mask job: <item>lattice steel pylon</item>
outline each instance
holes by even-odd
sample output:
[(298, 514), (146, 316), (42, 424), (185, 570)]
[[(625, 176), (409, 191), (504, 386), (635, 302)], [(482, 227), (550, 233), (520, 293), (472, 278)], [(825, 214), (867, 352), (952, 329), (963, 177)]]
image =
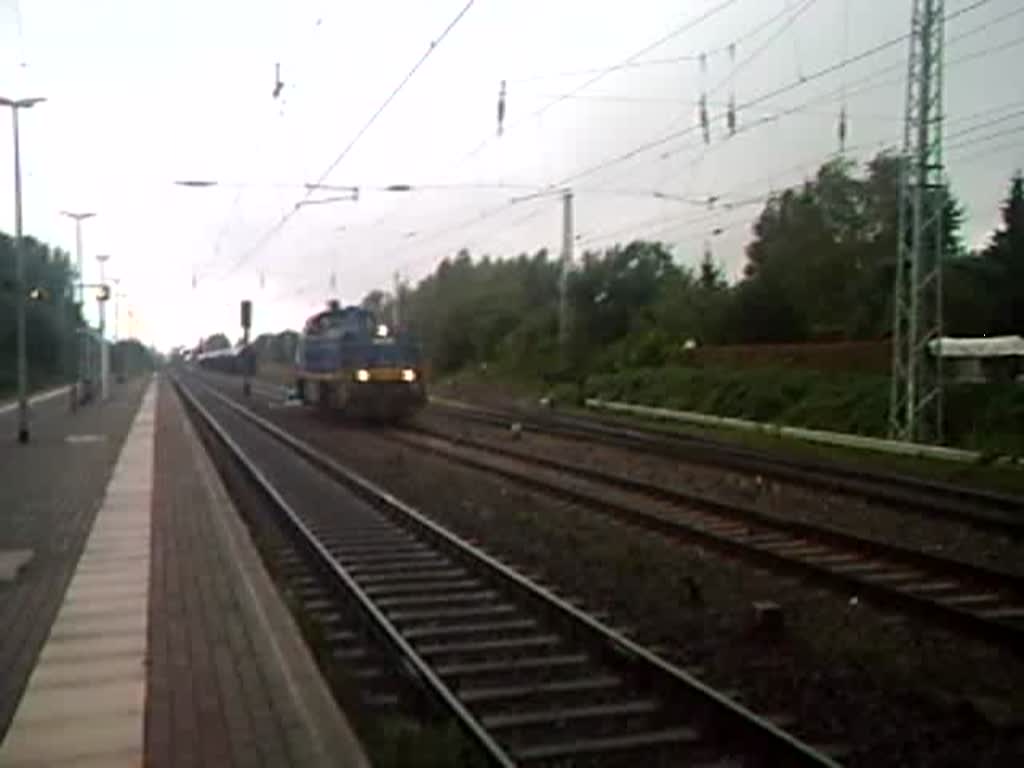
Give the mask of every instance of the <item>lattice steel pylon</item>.
[(942, 264), (943, 260), (945, 189), (942, 159), (944, 0), (913, 0), (903, 149), (899, 198), (899, 234), (894, 296), (893, 351), (889, 424), (890, 437), (917, 442), (941, 442), (943, 405), (941, 356), (932, 353), (932, 342), (942, 337)]

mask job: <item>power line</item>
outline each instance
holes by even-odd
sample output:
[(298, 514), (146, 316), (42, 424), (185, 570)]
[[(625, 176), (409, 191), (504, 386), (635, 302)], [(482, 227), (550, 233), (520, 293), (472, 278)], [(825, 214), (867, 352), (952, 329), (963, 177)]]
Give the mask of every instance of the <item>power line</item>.
[[(793, 107), (783, 108), (777, 113), (766, 115), (740, 128), (737, 132), (744, 132), (765, 124), (771, 123), (794, 114), (803, 114), (808, 106), (820, 103), (826, 103), (842, 93), (842, 87), (813, 98)], [(902, 61), (879, 69), (854, 82), (853, 85), (868, 84), (847, 92), (847, 96), (859, 94), (899, 82), (905, 77), (901, 74), (879, 82), (871, 82), (886, 73), (903, 67)], [(986, 48), (966, 55), (954, 58), (947, 62), (947, 69), (954, 64), (961, 64), (990, 56), (1024, 43), (1024, 38), (1016, 38), (998, 46)], [(1024, 11), (1022, 7), (986, 24), (977, 27), (950, 40), (950, 44), (961, 41)], [(700, 145), (690, 144), (660, 155), (664, 159), (685, 149), (690, 149)], [(704, 152), (714, 151), (713, 147)], [(962, 118), (952, 120), (957, 123)], [(716, 147), (726, 146), (720, 143)]]
[[(214, 240), (213, 254), (195, 265), (196, 274), (219, 257), (220, 246), (231, 223), (232, 217), (240, 204), (246, 185), (238, 185), (237, 191)], [(302, 45), (302, 50), (310, 51), (310, 43), (321, 27), (322, 13), (318, 15), (317, 21), (307, 32), (306, 44)], [(256, 148), (256, 154), (260, 155), (267, 142), (269, 136), (265, 133), (261, 136)], [(282, 108), (277, 117), (282, 121), (286, 118), (283, 107), (286, 102), (282, 99)], [(231, 186), (226, 184), (220, 184), (217, 186)], [(294, 84), (289, 90), (295, 90)]]
[[(908, 35), (904, 35), (896, 39), (889, 41), (854, 56), (846, 56), (839, 62), (798, 81), (765, 94), (761, 94), (758, 98), (747, 102), (741, 107), (747, 110), (750, 106), (763, 103), (772, 97), (796, 88), (809, 82), (813, 79), (818, 79), (890, 48), (905, 40)], [(433, 233), (426, 238), (419, 237), (408, 247), (417, 246), (426, 240), (432, 240), (454, 231), (458, 231), (468, 226), (475, 226), (485, 220), (501, 213), (513, 207), (517, 203), (507, 203), (499, 207), (475, 213), (466, 220), (443, 228)], [(954, 18), (985, 4), (989, 0), (981, 0), (948, 15), (947, 18)], [(977, 33), (983, 28), (988, 27), (997, 22), (990, 22), (982, 27), (954, 38), (961, 39)], [(989, 55), (996, 52), (998, 49), (977, 52), (963, 60)], [(573, 93), (558, 95), (562, 99), (571, 98)], [(693, 131), (682, 131), (674, 138)], [(557, 188), (558, 183), (547, 185), (551, 188)], [(778, 115), (768, 122), (773, 122), (783, 115)], [(591, 170), (583, 172), (587, 175), (595, 171)], [(579, 178), (583, 174), (576, 174), (572, 178)], [(798, 111), (790, 109), (788, 113)], [(1009, 47), (1004, 45), (999, 48)]]
[[(648, 224), (664, 221), (664, 215), (653, 216), (600, 233), (584, 237), (583, 242), (598, 242), (630, 232), (636, 233), (633, 237), (646, 237), (662, 231), (670, 231), (678, 227), (715, 220), (726, 214), (746, 205), (768, 200), (777, 190), (776, 184), (763, 193), (738, 201), (729, 200), (729, 194), (737, 187), (748, 188), (773, 179), (828, 161), (829, 154), (809, 158), (780, 170), (737, 184), (722, 192), (705, 197), (716, 199), (715, 212), (668, 223), (653, 230), (646, 229)], [(951, 126), (1024, 104), (1018, 100), (957, 117), (947, 121)], [(1024, 109), (963, 129), (946, 136), (959, 136), (1023, 115)], [(1024, 130), (1024, 125), (954, 145), (953, 149), (971, 146), (1009, 134)], [(886, 138), (849, 147), (848, 152), (857, 152), (886, 143), (899, 141), (899, 135), (893, 134)], [(790, 189), (792, 183), (783, 186)], [(584, 190), (579, 190), (579, 194), (583, 194)]]
[[(740, 105), (737, 109), (744, 110), (799, 87), (875, 55), (906, 41), (910, 37), (908, 32), (853, 56), (847, 57), (842, 60), (780, 87), (762, 94)], [(647, 142), (631, 150), (564, 178), (550, 186), (558, 188), (617, 164), (655, 148), (696, 132), (697, 126), (691, 126)], [(1024, 8), (1019, 8), (952, 39), (949, 43), (974, 35), (1016, 14), (1024, 12)], [(947, 14), (947, 19), (954, 18), (983, 5), (991, 0), (977, 0), (976, 2), (951, 14)], [(990, 55), (1020, 42), (1018, 40), (962, 59), (967, 60), (984, 55)], [(898, 68), (902, 64), (896, 64), (885, 69)]]
[[(631, 65), (648, 53), (672, 39), (682, 35), (735, 4), (739, 0), (725, 0), (717, 5), (695, 18), (687, 21), (620, 61), (600, 70), (594, 75), (565, 94), (560, 95), (523, 118), (514, 122), (507, 130), (541, 116), (553, 107), (570, 97), (586, 89), (613, 73)], [(465, 159), (475, 156), (494, 140), (494, 136), (489, 136), (470, 152)]]
[(1024, 116), (1024, 108), (1006, 115), (1001, 116), (967, 128), (951, 133), (947, 133), (944, 138), (946, 140), (970, 133), (1010, 120)]
[[(497, 215), (517, 203), (513, 202), (475, 215), (457, 224), (445, 228), (429, 236), (429, 239), (433, 239)], [(1017, 38), (1001, 45), (984, 49), (955, 59), (949, 63), (962, 63), (995, 54), (1024, 42), (1024, 38)], [(1010, 17), (1022, 12), (1024, 8), (1019, 8), (952, 38), (950, 43), (966, 39)], [(787, 114), (796, 112), (808, 104), (813, 103), (821, 97), (817, 97), (799, 106), (790, 108), (775, 116), (743, 127), (739, 131), (748, 131), (762, 124), (774, 122)], [(889, 41), (845, 60), (846, 65), (866, 58), (907, 38), (907, 34), (898, 40)], [(898, 64), (883, 68), (852, 84), (876, 78), (880, 74), (902, 66)], [(989, 1), (983, 0), (949, 15), (950, 18), (960, 15)], [(568, 181), (563, 178), (562, 182), (548, 185), (545, 189), (551, 195)], [(875, 141), (858, 147), (850, 147), (848, 151), (854, 151), (879, 144)], [(797, 81), (789, 85), (785, 90), (799, 87), (805, 81)], [(692, 127), (680, 132), (678, 136), (696, 132)], [(760, 103), (766, 99), (763, 95), (747, 103)], [(585, 171), (584, 174), (577, 174), (568, 180), (574, 180), (590, 173)], [(777, 89), (771, 93), (776, 96), (785, 89)], [(867, 89), (859, 89), (854, 91), (847, 90), (847, 94), (860, 92)], [(839, 66), (833, 65), (825, 69), (835, 71)], [(819, 72), (815, 74), (810, 77), (822, 76)], [(877, 87), (888, 83), (881, 83), (872, 87)], [(899, 139), (895, 137), (891, 141)]]
[[(651, 218), (585, 239), (590, 242), (595, 242), (619, 235), (624, 232), (635, 231), (650, 222), (662, 219), (661, 216)], [(663, 227), (657, 228), (654, 232), (670, 230), (697, 222), (704, 222), (721, 216), (723, 212), (720, 208), (715, 214), (701, 216), (681, 222), (673, 222)], [(1024, 126), (992, 134), (970, 141), (964, 142), (954, 145), (954, 149), (970, 146), (989, 141), (1007, 134), (1024, 130)], [(1014, 40), (995, 48), (991, 48), (962, 57), (956, 61), (967, 61), (992, 54), (1023, 42), (1020, 40)], [(1006, 109), (1020, 104), (1020, 102), (1013, 102), (990, 108), (950, 121), (956, 123)], [(1018, 111), (1010, 115), (1006, 115), (963, 130), (951, 135), (959, 135), (975, 131), (993, 124), (1018, 116), (1022, 112)], [(1024, 9), (1018, 9), (1007, 14), (1000, 19), (989, 22), (956, 37), (957, 41), (974, 35), (1000, 21), (1006, 17), (1015, 15)], [(850, 148), (856, 150), (862, 149), (881, 143), (877, 141), (863, 144), (859, 147)], [(984, 3), (976, 3), (968, 8), (962, 9), (953, 15), (959, 15)], [(752, 202), (762, 201), (769, 198), (771, 193), (766, 196), (760, 196), (752, 199)], [(808, 160), (793, 168), (802, 168), (812, 161)], [(898, 136), (893, 136), (890, 141), (898, 141)], [(641, 236), (646, 236), (650, 232), (646, 232)], [(725, 210), (734, 209), (735, 205)], [(822, 158), (815, 162), (822, 162)]]
[(349, 143), (328, 167), (318, 178), (315, 183), (322, 184), (330, 174), (341, 162), (386, 109), (399, 94), (437, 48), (471, 8), (476, 0), (470, 0), (448, 24), (436, 40), (431, 42), (430, 46), (362, 127)]
[[(701, 16), (648, 45), (625, 60), (602, 70), (603, 73), (590, 79), (580, 86), (554, 100), (524, 120), (542, 113), (558, 102), (570, 97), (596, 82), (617, 69), (623, 64), (635, 60), (672, 37), (676, 36), (733, 4), (736, 0), (731, 0), (716, 6)], [(793, 12), (787, 7), (743, 35), (738, 39), (747, 39), (754, 36), (770, 26), (782, 16), (788, 13), (792, 14), (784, 29), (817, 0), (807, 0)], [(452, 227), (447, 227), (431, 236), (431, 240), (451, 231), (456, 231), (479, 220), (486, 219), (504, 210), (504, 205), (468, 219)], [(589, 173), (585, 172), (558, 183), (547, 185), (546, 189), (550, 194), (572, 181)], [(746, 66), (765, 50), (766, 46), (762, 46), (752, 55), (739, 66)], [(493, 139), (489, 137), (476, 149), (471, 152), (469, 156), (475, 154)], [(522, 200), (512, 202), (505, 205), (513, 205)], [(776, 39), (778, 35), (773, 35), (772, 41)]]
[[(597, 67), (584, 69), (506, 79), (509, 84), (515, 84), (584, 76), (605, 72), (608, 68)], [(699, 54), (683, 54), (678, 56), (644, 60), (628, 63), (622, 62), (617, 69), (644, 68), (642, 67), (673, 65), (681, 63), (694, 61), (699, 58)], [(554, 99), (557, 95), (548, 96)]]
[[(717, 85), (712, 88), (710, 92), (715, 92), (737, 73), (753, 62), (793, 25), (817, 0), (805, 0), (803, 5), (798, 6), (773, 35), (766, 40), (747, 57), (733, 68), (728, 77), (722, 79)], [(773, 17), (773, 21), (783, 14)], [(783, 9), (788, 12), (788, 7)]]
[[(315, 184), (322, 184), (331, 173), (349, 153), (411, 80), (431, 55), (441, 44), (474, 4), (475, 0), (469, 0), (466, 4), (447, 25), (439, 36), (431, 42), (428, 48), (416, 62), (404, 77), (363, 125), (348, 144), (317, 179)], [(283, 228), (299, 209), (293, 208), (283, 215), (274, 226), (273, 226), (230, 267), (224, 277), (228, 276), (239, 269)], [(301, 200), (308, 200), (314, 191), (309, 189)]]
[[(597, 73), (596, 76), (567, 93), (555, 95), (552, 101), (505, 128), (504, 133), (516, 126), (541, 115), (554, 105), (574, 96), (612, 72), (636, 65), (640, 66), (649, 63), (670, 63), (675, 59), (665, 59), (649, 62), (636, 60), (673, 38), (679, 36), (734, 4), (739, 0), (726, 0), (695, 19), (688, 20), (665, 35), (646, 45), (623, 60), (603, 68), (584, 71), (579, 74)], [(454, 165), (459, 165), (478, 154), (496, 138), (489, 132), (487, 137), (473, 148), (454, 161)], [(752, 29), (740, 36), (739, 40), (752, 36), (776, 17), (772, 17), (769, 21)], [(690, 60), (691, 56), (683, 56), (679, 60)], [(518, 82), (514, 79), (507, 82)], [(725, 50), (724, 46), (719, 50)]]
[(945, 149), (952, 151), (985, 142), (1008, 135), (1016, 134), (1024, 131), (1024, 126), (1014, 126), (1014, 127), (1001, 130), (1000, 131), (966, 141), (946, 145)]
[(986, 149), (982, 151), (964, 156), (958, 156), (954, 159), (961, 163), (967, 163), (1007, 150), (1015, 150), (1024, 161), (1024, 147), (1018, 139), (1014, 141), (1005, 143)]
[[(637, 51), (622, 61), (598, 71), (597, 75), (568, 92), (557, 96), (550, 102), (514, 124), (519, 125), (542, 114), (557, 103), (573, 97), (611, 73), (627, 66), (667, 41), (684, 33), (734, 4), (736, 0), (723, 2), (696, 18), (685, 23)], [(787, 7), (749, 29), (734, 40), (732, 46), (757, 36), (787, 14), (792, 14), (784, 29), (817, 0), (806, 0), (794, 13)], [(456, 162), (461, 163), (477, 154), (495, 139), (491, 134), (486, 139)], [(465, 226), (476, 222), (478, 217), (474, 216), (455, 226), (455, 231)], [(743, 62), (740, 66), (746, 66), (767, 47), (763, 45), (756, 53)], [(502, 207), (483, 214), (483, 218), (489, 218), (494, 213), (500, 212)], [(454, 228), (448, 227), (436, 235), (444, 234)], [(727, 50), (730, 46), (722, 46), (718, 51)], [(549, 185), (550, 190), (563, 185)]]

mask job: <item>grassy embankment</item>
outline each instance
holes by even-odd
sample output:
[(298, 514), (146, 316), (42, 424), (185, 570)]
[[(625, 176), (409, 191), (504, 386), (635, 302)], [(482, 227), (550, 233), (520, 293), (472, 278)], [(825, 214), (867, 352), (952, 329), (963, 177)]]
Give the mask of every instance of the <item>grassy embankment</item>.
[[(888, 377), (865, 374), (839, 374), (787, 369), (730, 369), (679, 366), (654, 369), (637, 369), (591, 376), (584, 383), (584, 396), (795, 426), (882, 437), (886, 435), (889, 389)], [(658, 422), (659, 429), (719, 439), (760, 449), (783, 450), (791, 455), (848, 461), (935, 478), (1024, 492), (1024, 470), (993, 464), (988, 460), (1002, 454), (1024, 456), (1024, 386), (987, 384), (983, 385), (951, 385), (947, 391), (947, 431), (949, 444), (982, 452), (983, 460), (977, 464), (911, 458), (849, 448), (813, 444), (791, 438), (737, 431)], [(515, 399), (532, 398), (551, 391), (539, 382), (507, 377), (494, 372), (473, 371), (457, 374), (437, 382), (434, 392), (473, 400), (492, 393)], [(570, 403), (577, 399), (577, 387), (559, 384), (553, 391), (559, 402)]]

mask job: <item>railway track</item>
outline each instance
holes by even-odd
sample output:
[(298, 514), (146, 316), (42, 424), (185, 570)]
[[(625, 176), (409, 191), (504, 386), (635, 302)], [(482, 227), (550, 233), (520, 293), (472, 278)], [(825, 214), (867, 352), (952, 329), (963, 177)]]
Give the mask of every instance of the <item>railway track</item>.
[(682, 491), (493, 444), (419, 428), (384, 433), (412, 449), (431, 452), (443, 458), (594, 509), (644, 529), (684, 541), (700, 543), (737, 558), (803, 577), (813, 583), (959, 631), (1024, 653), (1024, 578), (816, 525), (770, 515), (754, 507)]
[[(409, 671), (436, 704), (457, 722), (468, 739), (495, 765), (654, 766), (835, 766), (834, 761), (675, 666), (453, 534), (383, 490), (210, 387), (190, 377), (175, 381), (189, 408), (271, 506), (294, 545), (295, 555), (326, 581), (328, 590), (317, 590), (322, 611), (336, 594), (358, 607), (364, 637), (372, 637), (394, 665)], [(345, 657), (357, 661), (366, 653), (359, 647)]]
[(596, 442), (702, 465), (737, 470), (805, 486), (836, 492), (960, 521), (978, 528), (1017, 538), (1024, 538), (1024, 498), (1017, 496), (876, 470), (868, 470), (839, 463), (776, 456), (710, 439), (650, 428), (646, 429), (626, 425), (611, 419), (596, 417), (586, 418), (551, 412), (496, 410), (443, 400), (432, 400), (432, 408), (442, 409), (447, 416), (487, 425), (507, 427), (512, 421), (538, 433), (587, 442)]

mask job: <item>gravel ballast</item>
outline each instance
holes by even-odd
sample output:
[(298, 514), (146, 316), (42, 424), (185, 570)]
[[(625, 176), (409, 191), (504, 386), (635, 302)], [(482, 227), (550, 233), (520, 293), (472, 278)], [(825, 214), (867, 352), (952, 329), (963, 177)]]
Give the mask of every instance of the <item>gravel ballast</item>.
[[(307, 411), (253, 398), (258, 411), (526, 573), (534, 575), (595, 611), (606, 611), (610, 625), (623, 627), (676, 662), (699, 668), (703, 680), (732, 692), (761, 714), (785, 716), (780, 722), (808, 741), (848, 746), (845, 763), (866, 766), (998, 766), (1019, 764), (1024, 755), (1021, 732), (1024, 703), (1024, 664), (1010, 653), (874, 610), (851, 595), (837, 595), (615, 522), (593, 510), (561, 502), (399, 444), (369, 429), (354, 428)], [(753, 605), (764, 600), (780, 605), (784, 626), (774, 633), (756, 630)], [(586, 457), (579, 443), (570, 456), (573, 461), (615, 462), (611, 457)], [(527, 435), (520, 446), (539, 453), (567, 449), (533, 444)], [(618, 470), (641, 473), (643, 466), (618, 466)], [(814, 507), (815, 498), (802, 498), (799, 504)], [(652, 472), (680, 472), (655, 467)]]

